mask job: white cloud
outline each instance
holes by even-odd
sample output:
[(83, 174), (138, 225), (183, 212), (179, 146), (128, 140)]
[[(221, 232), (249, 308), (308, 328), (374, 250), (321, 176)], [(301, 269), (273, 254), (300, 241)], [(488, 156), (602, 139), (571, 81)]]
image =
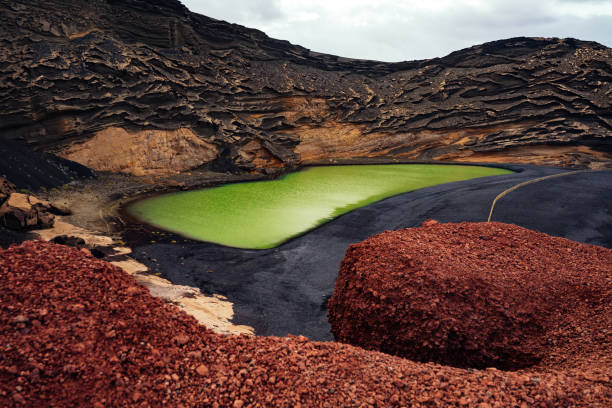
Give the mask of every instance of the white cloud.
[(488, 41), (519, 36), (558, 37), (571, 37), (598, 42), (612, 46), (612, 0), (377, 0), (182, 0), (192, 11), (261, 30), (272, 37), (287, 40), (313, 50), (349, 57), (393, 61), (439, 57), (459, 49)]

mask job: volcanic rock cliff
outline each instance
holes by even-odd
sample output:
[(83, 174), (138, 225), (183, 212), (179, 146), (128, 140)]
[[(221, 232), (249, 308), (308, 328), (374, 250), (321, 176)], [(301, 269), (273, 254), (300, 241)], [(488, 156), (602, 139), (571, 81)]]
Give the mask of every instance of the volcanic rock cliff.
[(317, 53), (285, 41), (271, 39), (262, 32), (191, 13), (176, 0), (18, 0), (0, 0), (0, 137), (27, 142), (30, 146), (79, 162), (93, 169), (142, 174), (162, 174), (204, 166), (235, 171), (274, 171), (299, 164), (334, 159), (382, 156), (420, 160), (495, 161), (600, 167), (612, 161), (610, 134), (612, 127), (612, 50), (600, 44), (569, 39), (517, 38), (486, 43), (431, 60), (390, 63), (349, 59)]

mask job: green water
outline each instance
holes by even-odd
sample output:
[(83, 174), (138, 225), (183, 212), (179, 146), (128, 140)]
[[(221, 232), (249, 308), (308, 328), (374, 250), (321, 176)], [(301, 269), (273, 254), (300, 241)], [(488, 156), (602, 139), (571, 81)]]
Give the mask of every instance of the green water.
[(365, 165), (314, 167), (288, 174), (276, 180), (239, 183), (192, 191), (167, 194), (140, 201), (129, 207), (127, 212), (144, 222), (195, 239), (235, 247), (257, 249), (270, 248), (352, 210), (394, 195), (438, 184), (486, 176), (512, 173), (503, 169), (472, 166), (448, 165), (410, 165)]

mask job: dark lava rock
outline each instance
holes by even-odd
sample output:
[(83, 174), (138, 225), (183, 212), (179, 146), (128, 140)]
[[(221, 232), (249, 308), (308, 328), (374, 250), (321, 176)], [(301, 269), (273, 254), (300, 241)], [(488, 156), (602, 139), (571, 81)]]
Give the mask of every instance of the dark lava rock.
[(350, 246), (342, 263), (333, 295), (329, 302), (329, 320), (336, 340), (373, 350), (377, 350), (418, 361), (429, 361), (460, 367), (493, 367), (514, 370), (536, 365), (545, 366), (574, 363), (580, 360), (576, 355), (601, 354), (610, 344), (604, 339), (612, 313), (612, 250), (553, 237), (509, 224), (493, 223), (467, 223), (451, 224), (425, 223), (422, 227), (385, 232)]
[(27, 240), (31, 240), (36, 238), (33, 233), (21, 231), (14, 231), (0, 226), (0, 248), (7, 248), (13, 244), (19, 244)]
[(86, 244), (85, 240), (79, 237), (65, 235), (61, 235), (55, 237), (50, 241), (57, 244), (64, 245), (79, 248), (79, 249), (84, 248)]
[[(108, 256), (109, 257), (113, 256), (116, 251), (114, 250), (112, 246), (102, 246), (88, 247), (85, 240), (79, 237), (66, 235), (60, 235), (51, 239), (50, 242), (62, 245), (73, 247), (80, 249), (87, 248), (94, 258), (102, 259)], [(114, 256), (112, 260), (114, 261), (119, 260), (120, 256)], [(129, 258), (127, 256), (123, 256), (121, 260)]]
[(11, 194), (12, 193), (16, 191), (16, 186), (5, 178), (6, 177), (0, 177), (0, 205), (1, 205), (8, 199)]
[(99, 259), (103, 259), (107, 257), (112, 257), (112, 261), (126, 260), (130, 258), (126, 255), (116, 255), (117, 251), (115, 250), (113, 246), (97, 246), (90, 248), (90, 251), (93, 256)]
[(42, 187), (47, 188), (59, 187), (74, 180), (95, 177), (94, 172), (82, 165), (50, 154), (35, 151), (30, 147), (20, 142), (8, 140), (0, 136), (0, 176), (4, 176), (19, 188), (34, 191)]
[[(505, 161), (600, 167), (610, 164), (612, 117), (612, 50), (600, 44), (572, 39), (542, 38), (515, 38), (486, 43), (433, 59), (392, 63), (350, 59), (317, 53), (285, 41), (271, 39), (262, 32), (191, 13), (176, 0), (141, 1), (74, 0), (68, 8), (64, 0), (27, 0), (0, 3), (0, 84), (0, 136), (89, 164), (91, 168), (130, 172), (137, 161), (139, 170), (160, 171), (157, 160), (165, 145), (167, 157), (172, 158), (177, 149), (196, 164), (224, 171), (275, 171), (298, 164), (338, 158), (386, 156), (423, 160)], [(149, 149), (141, 149), (141, 142), (157, 131), (162, 142)], [(127, 155), (109, 167), (114, 152)], [(194, 153), (193, 145), (205, 149)], [(8, 175), (17, 185), (21, 181)]]

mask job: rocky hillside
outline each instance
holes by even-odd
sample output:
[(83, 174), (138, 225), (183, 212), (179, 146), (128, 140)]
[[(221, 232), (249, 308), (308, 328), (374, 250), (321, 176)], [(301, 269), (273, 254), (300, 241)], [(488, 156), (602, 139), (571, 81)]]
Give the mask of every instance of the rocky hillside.
[(566, 39), (516, 38), (483, 44), (431, 60), (390, 63), (349, 59), (317, 53), (284, 41), (271, 39), (261, 32), (191, 13), (176, 0), (0, 0), (0, 137), (24, 141), (33, 147), (54, 153), (97, 170), (121, 171), (136, 174), (161, 174), (204, 166), (237, 171), (271, 171), (299, 164), (334, 159), (382, 156), (423, 160), (498, 161), (600, 167), (612, 161), (610, 134), (612, 127), (612, 50), (597, 43)]
[[(582, 335), (571, 333), (559, 343), (558, 365), (533, 367), (517, 372), (503, 371), (490, 367), (485, 370), (455, 368), (434, 363), (420, 363), (339, 343), (310, 341), (304, 337), (255, 337), (214, 334), (171, 303), (153, 297), (130, 276), (118, 268), (76, 249), (38, 241), (25, 243), (0, 252), (0, 340), (3, 348), (0, 363), (0, 405), (8, 407), (167, 407), (442, 407), (606, 407), (612, 400), (610, 349), (600, 329), (600, 354), (593, 354), (583, 338), (592, 339), (593, 324), (589, 319), (579, 322)], [(567, 352), (567, 344), (580, 346), (572, 353)]]

